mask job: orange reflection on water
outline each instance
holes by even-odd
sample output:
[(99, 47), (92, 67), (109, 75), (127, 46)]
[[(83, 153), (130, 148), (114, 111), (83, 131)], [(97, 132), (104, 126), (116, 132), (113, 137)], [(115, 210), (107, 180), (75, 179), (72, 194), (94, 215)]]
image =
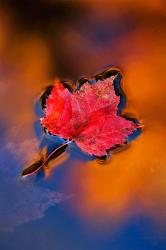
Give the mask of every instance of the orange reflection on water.
[[(117, 220), (122, 220), (138, 209), (144, 214), (152, 217), (158, 221), (164, 221), (164, 215), (166, 207), (165, 158), (165, 141), (166, 135), (165, 124), (166, 120), (165, 103), (165, 94), (166, 90), (165, 77), (166, 60), (165, 55), (165, 47), (166, 41), (164, 17), (162, 15), (164, 11), (164, 1), (155, 0), (151, 1), (97, 1), (77, 1), (88, 6), (85, 17), (82, 11), (80, 21), (82, 26), (86, 18), (93, 19), (93, 22), (86, 23), (86, 29), (79, 29), (79, 24), (75, 26), (71, 23), (54, 27), (59, 30), (56, 40), (52, 32), (48, 33), (49, 38), (47, 41), (43, 30), (43, 36), (33, 32), (19, 32), (10, 20), (10, 13), (3, 12), (0, 18), (0, 43), (1, 69), (0, 90), (2, 105), (0, 105), (1, 119), (6, 122), (7, 141), (15, 140), (22, 147), (20, 157), (25, 157), (31, 144), (38, 144), (30, 139), (36, 138), (34, 130), (34, 122), (37, 118), (34, 111), (36, 99), (42, 88), (47, 85), (50, 71), (52, 70), (50, 48), (54, 48), (57, 55), (59, 49), (62, 53), (62, 59), (60, 54), (58, 59), (61, 64), (61, 72), (64, 72), (64, 78), (70, 77), (69, 70), (71, 75), (78, 76), (94, 73), (105, 65), (112, 64), (120, 67), (124, 72), (122, 85), (127, 95), (127, 104), (125, 112), (130, 113), (144, 123), (143, 133), (124, 151), (113, 155), (111, 160), (105, 165), (101, 166), (94, 161), (87, 163), (80, 163), (71, 169), (68, 177), (64, 177), (64, 185), (68, 182), (67, 188), (77, 194), (72, 205), (75, 212), (87, 219), (105, 216)], [(100, 33), (105, 24), (113, 23), (117, 26), (118, 34), (109, 36), (104, 40)], [(130, 30), (121, 33), (121, 26), (128, 16), (136, 15), (138, 20)], [(46, 170), (46, 176), (50, 176), (52, 168)], [(57, 58), (53, 58), (55, 69), (56, 63)], [(103, 24), (98, 28), (99, 20)], [(28, 138), (28, 143), (21, 144)], [(105, 33), (109, 32), (109, 24)], [(56, 71), (55, 78), (60, 73)], [(31, 151), (28, 159), (33, 155)], [(131, 210), (134, 205), (137, 209)], [(64, 71), (68, 68), (68, 74)], [(57, 1), (51, 0), (52, 4)]]
[(40, 38), (32, 36), (33, 37), (20, 37), (18, 36), (11, 46), (9, 50), (9, 55), (6, 50), (5, 52), (7, 56), (6, 60), (3, 64), (4, 69), (5, 73), (1, 80), (1, 92), (2, 90), (1, 99), (2, 103), (7, 105), (1, 105), (0, 108), (1, 115), (4, 121), (7, 120), (9, 127), (7, 132), (8, 134), (9, 140), (15, 139), (13, 137), (19, 136), (19, 140), (21, 140), (34, 136), (34, 120), (40, 119), (35, 115), (34, 107), (37, 100), (38, 96), (48, 81), (49, 54), (44, 42)]
[[(149, 215), (149, 213), (154, 213), (159, 218), (163, 217), (166, 206), (165, 200), (166, 190), (165, 176), (166, 172), (164, 165), (166, 160), (165, 151), (165, 144), (164, 135), (166, 134), (165, 129), (159, 125), (153, 125), (153, 127), (144, 131), (142, 135), (126, 150), (120, 153), (113, 155), (109, 163), (105, 165), (98, 165), (95, 160), (86, 165), (74, 168), (73, 175), (70, 184), (71, 186), (73, 181), (79, 190), (79, 194), (76, 201), (77, 207), (80, 213), (86, 217), (92, 217), (110, 215), (116, 220), (123, 219), (130, 213), (132, 208), (135, 203), (139, 210), (144, 210), (144, 214)], [(155, 129), (157, 133), (153, 133)]]
[(78, 191), (78, 195), (73, 206), (74, 211), (78, 213), (82, 218), (94, 219), (106, 217), (118, 221), (122, 221), (135, 212), (143, 213), (147, 217), (149, 216), (159, 223), (164, 224), (166, 219), (165, 215), (166, 207), (166, 184), (165, 179), (166, 173), (165, 164), (166, 160), (165, 149), (165, 142), (166, 134), (165, 125), (166, 121), (165, 104), (165, 93), (166, 89), (165, 78), (165, 70), (166, 63), (164, 51), (164, 45), (166, 41), (166, 35), (161, 36), (159, 40), (153, 37), (153, 32), (145, 32), (145, 30), (140, 30), (124, 40), (123, 46), (126, 48), (125, 52), (126, 56), (125, 60), (122, 64), (122, 68), (126, 68), (123, 81), (123, 87), (127, 95), (127, 105), (124, 113), (130, 113), (144, 123), (143, 133), (132, 142), (129, 148), (119, 153), (113, 155), (111, 160), (105, 165), (100, 165), (95, 161), (75, 167), (69, 178), (69, 186), (77, 187)]

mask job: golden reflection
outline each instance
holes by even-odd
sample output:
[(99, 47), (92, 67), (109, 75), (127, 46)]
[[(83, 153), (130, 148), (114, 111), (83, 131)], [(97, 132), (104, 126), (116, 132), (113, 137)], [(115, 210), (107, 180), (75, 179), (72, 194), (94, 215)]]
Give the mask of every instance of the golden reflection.
[(103, 216), (103, 214), (111, 215), (115, 219), (123, 219), (129, 212), (132, 207), (134, 202), (137, 202), (137, 207), (140, 209), (144, 209), (144, 212), (148, 217), (150, 212), (158, 217), (164, 216), (164, 212), (166, 208), (165, 196), (166, 192), (165, 173), (166, 175), (165, 164), (166, 159), (165, 152), (165, 128), (159, 125), (154, 125), (150, 128), (144, 131), (142, 135), (137, 140), (133, 142), (129, 149), (112, 156), (110, 162), (103, 166), (96, 163), (96, 161), (90, 162), (86, 165), (74, 168), (70, 182), (70, 186), (73, 183), (78, 185), (79, 193), (76, 202), (78, 211), (84, 216), (90, 217)]
[(112, 158), (105, 166), (97, 164), (96, 160), (79, 166), (76, 164), (68, 180), (68, 185), (72, 187), (77, 187), (78, 195), (73, 206), (74, 211), (84, 218), (89, 220), (90, 218), (95, 220), (101, 217), (113, 218), (111, 220), (121, 221), (125, 220), (129, 214), (132, 214), (132, 207), (137, 206), (135, 211), (142, 212), (146, 216), (151, 216), (157, 222), (164, 225), (165, 221), (166, 201), (166, 184), (165, 179), (166, 173), (165, 164), (166, 160), (165, 149), (165, 142), (166, 134), (165, 125), (166, 121), (165, 110), (165, 93), (166, 89), (165, 78), (165, 70), (166, 63), (164, 51), (166, 39), (166, 35), (161, 35), (160, 39), (154, 37), (152, 31), (147, 32), (143, 29), (137, 31), (129, 37), (122, 40), (122, 48), (126, 56), (122, 64), (122, 68), (126, 68), (122, 85), (127, 95), (127, 106), (123, 113), (130, 113), (144, 124), (143, 133), (134, 141), (133, 141), (128, 149), (112, 156)]
[(34, 37), (19, 37), (16, 43), (14, 42), (12, 45), (8, 60), (5, 66), (8, 73), (1, 81), (2, 90), (3, 92), (1, 98), (2, 103), (8, 103), (5, 106), (5, 111), (3, 105), (1, 105), (0, 110), (4, 118), (8, 117), (7, 118), (9, 127), (8, 135), (10, 139), (14, 136), (14, 137), (20, 133), (20, 137), (25, 136), (29, 137), (34, 135), (34, 120), (40, 119), (35, 115), (34, 109), (37, 97), (44, 86), (47, 84), (48, 80), (49, 56), (48, 49), (45, 44), (40, 38)]

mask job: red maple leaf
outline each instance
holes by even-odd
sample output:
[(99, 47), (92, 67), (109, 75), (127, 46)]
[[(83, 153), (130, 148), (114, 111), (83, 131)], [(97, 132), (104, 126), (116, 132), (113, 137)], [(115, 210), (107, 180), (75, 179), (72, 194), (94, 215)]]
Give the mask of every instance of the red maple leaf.
[(70, 139), (76, 143), (82, 150), (92, 155), (101, 156), (106, 155), (108, 150), (116, 145), (122, 144), (126, 141), (128, 136), (132, 134), (139, 126), (138, 124), (123, 117), (118, 114), (118, 106), (120, 102), (120, 97), (115, 94), (114, 81), (116, 76), (112, 76), (103, 80), (98, 80), (91, 85), (88, 81), (81, 86), (81, 88), (76, 90), (72, 93), (57, 80), (50, 94), (46, 100), (46, 108), (44, 109), (45, 117), (40, 119), (42, 126), (48, 130), (51, 134)]

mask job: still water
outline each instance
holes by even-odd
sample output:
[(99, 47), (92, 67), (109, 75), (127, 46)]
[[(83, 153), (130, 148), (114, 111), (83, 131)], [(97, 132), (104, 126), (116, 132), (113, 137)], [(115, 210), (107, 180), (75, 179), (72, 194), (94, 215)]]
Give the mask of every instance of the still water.
[[(165, 77), (165, 69), (166, 65), (165, 52), (166, 37), (165, 33), (166, 21), (164, 6), (161, 1), (136, 1), (134, 6), (131, 1), (126, 1), (125, 9), (122, 1), (113, 1), (111, 6), (107, 0), (102, 6), (98, 1), (89, 1), (84, 3), (80, 1), (69, 4), (66, 0), (62, 5), (55, 1), (37, 1), (36, 5), (31, 4), (24, 7), (18, 4), (13, 8), (9, 0), (7, 5), (2, 5), (0, 12), (0, 109), (1, 116), (0, 128), (0, 250), (55, 250), (161, 250), (166, 248), (166, 170), (165, 166), (166, 160), (165, 148), (166, 130), (165, 94), (166, 90)], [(123, 72), (122, 86), (127, 96), (127, 104), (124, 112), (140, 120), (144, 125), (142, 134), (125, 150), (113, 154), (112, 158), (104, 164), (100, 164), (72, 144), (63, 156), (55, 160), (43, 171), (38, 174), (25, 178), (21, 178), (21, 170), (39, 158), (41, 149), (47, 147), (48, 152), (62, 143), (61, 139), (54, 138), (43, 134), (39, 122), (40, 113), (38, 107), (37, 101), (43, 89), (56, 77), (74, 81), (83, 76), (89, 77), (100, 71), (108, 65), (119, 66)], [(36, 10), (31, 13), (32, 7)]]

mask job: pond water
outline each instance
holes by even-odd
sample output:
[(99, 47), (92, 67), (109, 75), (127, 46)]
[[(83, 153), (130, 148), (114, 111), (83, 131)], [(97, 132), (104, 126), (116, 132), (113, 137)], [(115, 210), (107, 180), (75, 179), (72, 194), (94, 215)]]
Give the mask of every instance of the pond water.
[[(166, 90), (165, 77), (165, 69), (166, 19), (163, 1), (137, 1), (133, 4), (129, 1), (112, 1), (112, 5), (107, 0), (100, 2), (78, 0), (71, 3), (55, 1), (39, 1), (20, 4), (15, 1), (15, 7), (9, 0), (0, 5), (0, 109), (1, 116), (0, 128), (0, 250), (15, 250), (42, 249), (55, 250), (161, 250), (166, 248), (166, 160), (165, 147), (166, 129), (165, 94)], [(46, 147), (49, 151), (61, 144), (62, 140), (43, 134), (39, 122), (40, 114), (36, 103), (43, 89), (57, 77), (74, 82), (82, 76), (90, 77), (106, 68), (109, 65), (120, 67), (123, 73), (122, 85), (127, 97), (127, 102), (124, 113), (136, 118), (144, 124), (143, 131), (125, 150), (113, 154), (109, 161), (101, 164), (72, 144), (62, 156), (51, 162), (45, 170), (35, 175), (22, 178), (21, 173), (22, 169), (38, 159)]]

